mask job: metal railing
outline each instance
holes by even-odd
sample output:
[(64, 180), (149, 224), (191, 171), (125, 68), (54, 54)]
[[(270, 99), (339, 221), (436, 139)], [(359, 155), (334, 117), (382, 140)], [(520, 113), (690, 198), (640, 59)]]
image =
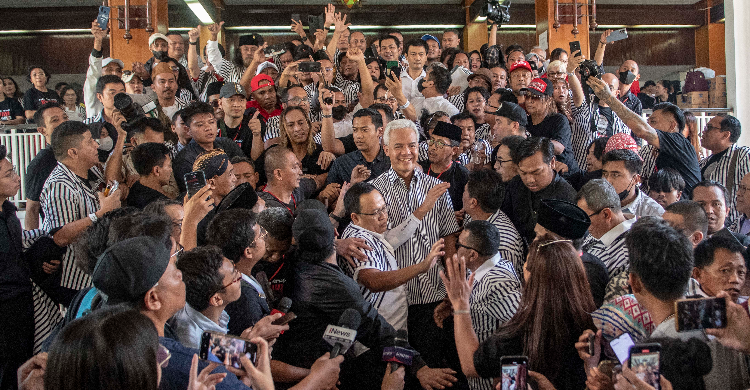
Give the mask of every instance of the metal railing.
[(12, 126), (0, 126), (0, 144), (5, 145), (8, 151), (7, 157), (11, 162), (21, 177), (21, 189), (15, 196), (9, 199), (17, 207), (24, 203), (26, 198), (25, 189), (27, 179), (26, 171), (29, 164), (39, 151), (45, 148), (46, 142), (45, 137), (41, 134), (35, 131), (36, 125), (14, 125)]

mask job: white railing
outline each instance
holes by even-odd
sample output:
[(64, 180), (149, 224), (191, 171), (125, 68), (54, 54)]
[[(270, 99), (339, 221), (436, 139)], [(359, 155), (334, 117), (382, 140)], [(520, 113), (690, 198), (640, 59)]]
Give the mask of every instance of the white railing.
[(12, 201), (18, 207), (25, 202), (26, 196), (25, 189), (27, 178), (26, 173), (27, 167), (36, 154), (44, 148), (46, 143), (44, 136), (36, 131), (25, 133), (23, 129), (28, 126), (18, 126), (0, 127), (0, 144), (6, 146), (8, 153), (7, 157), (20, 175), (21, 179), (21, 188), (18, 194), (8, 200)]

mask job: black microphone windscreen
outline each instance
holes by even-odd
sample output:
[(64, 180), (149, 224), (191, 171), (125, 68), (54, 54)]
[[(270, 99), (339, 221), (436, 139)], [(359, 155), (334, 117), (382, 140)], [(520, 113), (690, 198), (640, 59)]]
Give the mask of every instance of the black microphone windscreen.
[(282, 312), (287, 313), (291, 307), (292, 305), (292, 301), (291, 299), (287, 297), (283, 297), (280, 301), (278, 305), (278, 310)]
[(114, 105), (116, 109), (120, 110), (124, 109), (128, 107), (132, 104), (133, 100), (132, 99), (127, 93), (121, 93), (123, 92), (116, 94), (114, 97)]
[(347, 308), (342, 314), (338, 322), (338, 326), (353, 330), (357, 330), (359, 328), (361, 320), (361, 316), (357, 310), (351, 308)]

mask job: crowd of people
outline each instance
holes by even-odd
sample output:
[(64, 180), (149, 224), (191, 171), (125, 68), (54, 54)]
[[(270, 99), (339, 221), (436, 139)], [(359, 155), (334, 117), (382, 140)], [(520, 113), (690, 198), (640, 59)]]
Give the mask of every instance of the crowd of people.
[[(329, 4), (323, 29), (308, 33), (298, 21), (291, 22), (298, 39), (269, 47), (261, 34), (242, 35), (231, 59), (217, 40), (224, 22), (180, 33), (154, 34), (147, 41), (153, 56), (129, 67), (117, 58), (103, 58), (102, 45), (108, 33), (92, 22), (93, 46), (82, 91), (64, 84), (49, 88), (50, 74), (41, 66), (32, 66), (27, 77), (34, 86), (22, 95), (13, 79), (3, 77), (0, 117), (5, 124), (35, 123), (48, 145), (25, 167), (14, 167), (6, 156), (14, 151), (0, 145), (0, 311), (0, 389), (316, 389), (502, 389), (510, 382), (500, 358), (525, 355), (530, 386), (541, 389), (649, 389), (636, 365), (613, 372), (610, 342), (626, 333), (637, 342), (659, 342), (661, 389), (745, 389), (749, 387), (750, 321), (746, 297), (750, 222), (750, 148), (737, 145), (742, 125), (733, 115), (718, 114), (702, 129), (689, 129), (686, 116), (660, 88), (648, 105), (654, 112), (645, 121), (638, 93), (639, 67), (634, 58), (624, 61), (616, 74), (602, 72), (609, 30), (600, 35), (594, 60), (602, 76), (588, 78), (579, 53), (498, 44), (496, 25), (480, 51), (463, 52), (458, 30), (406, 41), (397, 29), (370, 40)], [(674, 303), (686, 297), (719, 297), (727, 302), (726, 328), (677, 332)], [(332, 353), (326, 337), (333, 324), (346, 329), (352, 309), (359, 319), (354, 343)], [(26, 170), (24, 224), (11, 201), (21, 187), (18, 169)], [(409, 359), (386, 365), (384, 350), (408, 351)], [(206, 333), (245, 340), (218, 339), (203, 357)], [(229, 357), (228, 352), (246, 344), (256, 352)], [(199, 43), (202, 28), (208, 29), (210, 40)]]

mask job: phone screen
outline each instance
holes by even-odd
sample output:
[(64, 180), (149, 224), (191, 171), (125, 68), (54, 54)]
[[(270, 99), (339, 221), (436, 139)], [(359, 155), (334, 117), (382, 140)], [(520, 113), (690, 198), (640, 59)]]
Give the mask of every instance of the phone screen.
[(632, 371), (642, 380), (651, 386), (658, 390), (660, 389), (660, 370), (659, 365), (660, 351), (653, 351), (645, 348), (640, 350), (636, 353), (635, 350), (630, 355), (630, 359), (629, 364)]
[(184, 174), (184, 178), (186, 186), (188, 198), (190, 198), (206, 185), (205, 175), (203, 171), (195, 171)]
[(386, 64), (386, 75), (390, 77), (391, 73), (395, 74), (396, 78), (400, 78), (400, 72), (401, 70), (400, 65), (398, 61), (387, 61)]
[(257, 356), (257, 347), (253, 344), (246, 340), (222, 334), (210, 332), (204, 332), (202, 338), (200, 355), (202, 359), (212, 362), (223, 364), (237, 368), (242, 368), (240, 361), (240, 357), (244, 355), (252, 362), (255, 363)]
[(681, 300), (676, 303), (676, 319), (678, 331), (684, 331), (714, 328), (725, 328), (727, 323), (726, 302), (724, 298), (704, 298), (702, 299), (693, 299)]
[(503, 362), (502, 365), (501, 389), (504, 390), (526, 389), (527, 365), (527, 361), (517, 361), (513, 362)]
[(106, 31), (108, 27), (107, 28), (109, 17), (110, 11), (110, 7), (104, 6), (100, 6), (99, 9), (99, 13), (97, 17), (97, 21), (101, 29)]
[(630, 349), (634, 344), (634, 343), (631, 337), (628, 333), (623, 333), (622, 335), (615, 339), (610, 342), (611, 347), (621, 364), (622, 364), (629, 358)]

